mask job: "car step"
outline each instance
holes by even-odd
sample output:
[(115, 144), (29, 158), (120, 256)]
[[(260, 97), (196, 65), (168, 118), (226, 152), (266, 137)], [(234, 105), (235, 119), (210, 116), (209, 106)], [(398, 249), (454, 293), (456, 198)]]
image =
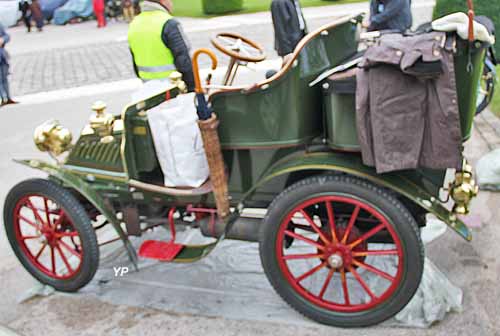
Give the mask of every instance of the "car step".
[(141, 246), (139, 250), (139, 256), (143, 258), (152, 259), (161, 261), (165, 262), (169, 262), (174, 261), (181, 251), (184, 249), (185, 245), (181, 244), (175, 243), (176, 237), (176, 233), (174, 215), (176, 210), (175, 208), (171, 208), (168, 215), (168, 219), (171, 232), (171, 239), (169, 242), (150, 240), (144, 242)]

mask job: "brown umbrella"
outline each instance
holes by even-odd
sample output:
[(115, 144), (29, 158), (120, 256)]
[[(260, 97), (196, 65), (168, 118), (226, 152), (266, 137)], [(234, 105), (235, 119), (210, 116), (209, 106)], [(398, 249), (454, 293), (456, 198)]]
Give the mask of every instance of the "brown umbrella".
[(207, 49), (199, 49), (194, 53), (193, 60), (193, 69), (195, 81), (195, 87), (197, 107), (197, 111), (199, 118), (198, 124), (200, 129), (210, 172), (210, 177), (217, 207), (218, 214), (224, 221), (230, 213), (230, 207), (228, 197), (227, 177), (225, 171), (225, 166), (221, 150), (220, 142), (217, 131), (219, 123), (216, 115), (208, 104), (205, 98), (205, 93), (201, 85), (198, 62), (198, 59), (201, 54), (207, 54), (212, 60), (212, 69), (214, 70), (217, 65), (217, 60), (215, 54), (211, 51)]

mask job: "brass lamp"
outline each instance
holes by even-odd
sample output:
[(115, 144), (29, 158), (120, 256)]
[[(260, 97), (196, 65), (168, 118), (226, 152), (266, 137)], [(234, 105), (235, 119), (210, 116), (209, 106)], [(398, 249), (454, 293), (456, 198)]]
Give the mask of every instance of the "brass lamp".
[(452, 182), (450, 186), (450, 192), (451, 198), (455, 201), (455, 205), (453, 207), (453, 213), (461, 215), (465, 215), (469, 213), (470, 209), (470, 204), (473, 198), (477, 197), (479, 190), (479, 188), (473, 176), (473, 168), (464, 160), (462, 171), (455, 173), (455, 181)]
[(101, 142), (108, 143), (114, 141), (113, 132), (114, 125), (115, 119), (113, 115), (105, 112), (107, 106), (103, 101), (98, 101), (92, 106), (92, 110), (96, 113), (90, 119), (90, 126), (94, 131), (97, 135), (101, 137)]
[(34, 140), (35, 144), (40, 151), (44, 152), (48, 152), (57, 157), (71, 148), (72, 136), (71, 132), (68, 129), (61, 126), (59, 122), (55, 120), (49, 120), (44, 123), (36, 128), (34, 134)]

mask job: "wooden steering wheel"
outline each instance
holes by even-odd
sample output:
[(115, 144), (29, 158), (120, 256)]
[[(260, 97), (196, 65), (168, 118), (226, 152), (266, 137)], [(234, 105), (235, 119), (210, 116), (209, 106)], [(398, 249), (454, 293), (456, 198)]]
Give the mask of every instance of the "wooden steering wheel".
[(232, 33), (218, 33), (211, 41), (214, 47), (223, 53), (234, 59), (245, 62), (261, 62), (266, 58), (266, 54), (263, 48), (257, 43), (238, 34)]

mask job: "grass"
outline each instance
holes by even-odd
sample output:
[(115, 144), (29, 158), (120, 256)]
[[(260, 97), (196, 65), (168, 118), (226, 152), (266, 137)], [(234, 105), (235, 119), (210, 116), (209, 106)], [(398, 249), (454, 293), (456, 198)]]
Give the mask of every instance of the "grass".
[[(500, 86), (500, 80), (497, 84), (496, 90), (491, 104), (491, 108), (494, 114), (500, 117), (500, 89), (499, 84)], [(500, 73), (500, 66), (497, 67), (497, 72)]]
[[(193, 17), (206, 17), (202, 10), (202, 0), (173, 0), (174, 4), (174, 13), (176, 16)], [(235, 12), (239, 14), (265, 11), (269, 11), (271, 0), (244, 0), (244, 7), (242, 11)], [(300, 2), (303, 7), (307, 7), (322, 6), (334, 4), (341, 4), (361, 2), (364, 0), (339, 0), (335, 1), (315, 0), (301, 0)]]

